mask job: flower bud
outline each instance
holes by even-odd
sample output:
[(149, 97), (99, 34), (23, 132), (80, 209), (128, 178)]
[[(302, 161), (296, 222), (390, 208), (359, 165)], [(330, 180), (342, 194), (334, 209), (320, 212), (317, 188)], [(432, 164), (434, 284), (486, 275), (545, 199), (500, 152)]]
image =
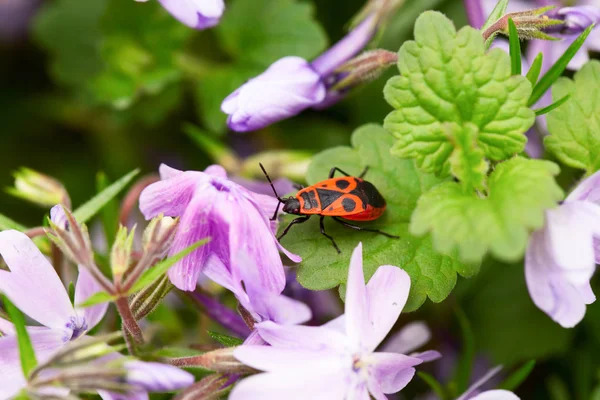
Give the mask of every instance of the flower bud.
[(130, 307), (135, 319), (139, 321), (140, 320), (155, 310), (163, 299), (170, 291), (174, 287), (171, 283), (166, 275), (165, 275), (151, 284), (151, 285), (136, 293), (130, 298)]
[(165, 256), (173, 241), (179, 222), (179, 218), (166, 217), (161, 214), (157, 217), (152, 219), (144, 232), (142, 241), (144, 254), (145, 257), (153, 256), (156, 258), (161, 258)]
[(522, 40), (540, 39), (549, 40), (555, 40), (557, 39), (545, 33), (550, 28), (554, 26), (563, 24), (563, 20), (553, 19), (544, 14), (553, 9), (554, 5), (530, 10), (506, 14), (495, 22), (487, 29), (482, 34), (486, 41), (495, 34), (500, 33), (509, 36), (508, 20), (512, 19), (517, 29), (518, 36)]
[(233, 379), (230, 376), (216, 373), (205, 377), (188, 388), (176, 397), (175, 400), (191, 400), (195, 399), (212, 400), (223, 398), (224, 394), (223, 390), (227, 388), (231, 384)]
[(6, 189), (8, 193), (46, 208), (61, 203), (70, 206), (70, 198), (64, 186), (57, 180), (49, 176), (40, 173), (31, 169), (23, 167), (14, 173), (15, 182), (15, 186)]
[(135, 231), (135, 225), (128, 235), (128, 230), (125, 226), (120, 226), (114, 243), (111, 252), (111, 257), (110, 257), (113, 276), (116, 280), (120, 280), (131, 264), (131, 255)]
[(78, 223), (70, 211), (64, 205), (60, 204), (53, 207), (50, 212), (50, 221), (49, 219), (50, 229), (45, 230), (48, 237), (75, 263), (88, 267), (95, 265), (91, 241), (89, 235), (86, 225)]
[(349, 61), (336, 70), (330, 90), (341, 92), (346, 91), (358, 85), (370, 82), (376, 79), (391, 66), (397, 64), (398, 58), (397, 53), (381, 49), (374, 50), (365, 52)]

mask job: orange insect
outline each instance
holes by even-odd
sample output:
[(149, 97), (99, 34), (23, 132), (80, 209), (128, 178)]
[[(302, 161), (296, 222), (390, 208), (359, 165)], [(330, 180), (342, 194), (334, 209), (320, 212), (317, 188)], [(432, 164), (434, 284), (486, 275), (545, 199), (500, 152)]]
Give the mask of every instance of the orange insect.
[[(295, 219), (289, 224), (278, 238), (278, 240), (285, 236), (293, 225), (305, 222), (313, 215), (320, 215), (320, 233), (330, 239), (337, 252), (341, 253), (333, 237), (326, 233), (323, 221), (326, 216), (332, 217), (335, 221), (349, 228), (357, 230), (379, 233), (391, 238), (399, 237), (378, 230), (365, 228), (351, 224), (341, 219), (356, 221), (370, 221), (379, 218), (385, 210), (386, 206), (385, 200), (372, 183), (362, 179), (368, 171), (368, 167), (357, 177), (352, 176), (336, 167), (331, 168), (329, 179), (320, 182), (306, 188), (301, 188), (294, 197), (282, 198), (278, 195), (264, 167), (261, 163), (260, 166), (268, 180), (279, 202), (271, 220), (276, 219), (281, 204), (283, 204), (283, 211), (289, 214), (302, 215)], [(334, 177), (336, 171), (343, 173), (344, 177)]]

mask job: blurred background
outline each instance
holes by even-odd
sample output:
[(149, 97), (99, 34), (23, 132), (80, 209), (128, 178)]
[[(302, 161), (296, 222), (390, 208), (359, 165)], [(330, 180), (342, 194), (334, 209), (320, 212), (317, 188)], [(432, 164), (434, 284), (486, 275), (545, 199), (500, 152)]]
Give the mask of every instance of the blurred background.
[[(381, 93), (386, 80), (397, 72), (394, 68), (370, 85), (356, 91), (339, 104), (323, 112), (310, 111), (257, 132), (242, 134), (228, 131), (219, 108), (222, 99), (249, 78), (259, 73), (280, 57), (297, 54), (310, 60), (345, 34), (348, 22), (364, 4), (364, 0), (226, 0), (228, 9), (218, 27), (204, 31), (191, 30), (171, 17), (155, 0), (139, 3), (129, 0), (0, 0), (0, 188), (12, 185), (11, 172), (24, 165), (62, 180), (76, 207), (96, 192), (96, 175), (101, 170), (113, 181), (138, 166), (145, 173), (155, 172), (161, 161), (178, 168), (203, 169), (213, 160), (183, 130), (190, 123), (207, 136), (234, 149), (242, 157), (267, 149), (301, 149), (314, 153), (334, 145), (348, 145), (351, 132), (365, 122), (381, 123), (390, 110)], [(460, 350), (478, 354), (475, 369), (479, 374), (500, 363), (510, 370), (537, 358), (537, 368), (518, 392), (523, 398), (579, 399), (600, 398), (600, 390), (595, 390), (600, 374), (600, 304), (589, 307), (585, 321), (575, 329), (564, 330), (533, 306), (525, 287), (522, 265), (507, 265), (488, 261), (479, 276), (469, 280), (461, 279), (452, 296), (440, 305), (427, 304), (404, 320), (425, 319), (435, 333), (433, 347), (449, 355)], [(396, 51), (411, 35), (415, 18), (425, 9), (438, 9), (448, 15), (459, 28), (467, 23), (462, 0), (407, 0), (379, 39), (378, 47)], [(46, 211), (1, 192), (0, 212), (28, 226), (39, 225)], [(447, 375), (458, 358), (446, 357), (435, 374)], [(471, 329), (459, 328), (458, 309), (464, 311)], [(313, 32), (309, 41), (297, 33), (304, 30)], [(425, 388), (422, 381), (414, 384), (417, 391)]]

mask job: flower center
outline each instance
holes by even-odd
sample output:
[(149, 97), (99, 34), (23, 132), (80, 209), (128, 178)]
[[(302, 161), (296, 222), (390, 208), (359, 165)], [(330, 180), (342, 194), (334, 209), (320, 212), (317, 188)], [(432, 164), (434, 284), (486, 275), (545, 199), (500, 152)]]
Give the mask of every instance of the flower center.
[(74, 340), (78, 338), (87, 332), (88, 328), (87, 323), (84, 318), (80, 319), (72, 316), (69, 321), (65, 326), (71, 331), (71, 335), (64, 338), (63, 337), (63, 341), (70, 341)]
[(230, 192), (230, 188), (223, 182), (218, 179), (212, 178), (211, 181), (212, 186), (218, 190), (218, 191), (225, 192)]

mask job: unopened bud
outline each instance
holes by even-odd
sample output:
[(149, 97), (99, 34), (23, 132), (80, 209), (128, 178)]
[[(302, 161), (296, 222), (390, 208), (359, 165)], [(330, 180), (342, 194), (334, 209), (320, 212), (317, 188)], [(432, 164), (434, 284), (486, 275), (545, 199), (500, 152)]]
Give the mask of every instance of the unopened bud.
[(512, 19), (516, 27), (519, 38), (523, 40), (539, 39), (550, 40), (558, 40), (544, 32), (552, 27), (563, 24), (563, 21), (551, 18), (544, 14), (556, 7), (548, 6), (531, 10), (506, 14), (495, 22), (487, 29), (482, 34), (486, 41), (498, 33), (509, 36), (509, 27), (508, 20)]
[(216, 400), (224, 397), (223, 390), (232, 384), (233, 379), (226, 375), (215, 373), (205, 377), (188, 388), (176, 397), (175, 400), (194, 400), (198, 399), (209, 400)]
[(45, 230), (47, 235), (61, 250), (68, 257), (77, 264), (87, 266), (94, 265), (92, 245), (86, 225), (78, 223), (70, 211), (64, 205), (60, 204), (53, 207), (50, 212), (50, 221), (49, 219), (50, 229)]
[(129, 233), (127, 228), (121, 225), (120, 227), (111, 250), (111, 257), (110, 257), (113, 276), (116, 280), (120, 280), (131, 264), (131, 256), (135, 231), (135, 225)]
[(370, 82), (376, 79), (391, 66), (396, 64), (398, 60), (397, 53), (391, 52), (386, 50), (378, 49), (365, 52), (347, 62), (335, 71), (333, 75), (330, 90), (344, 92), (356, 86)]
[(179, 222), (179, 218), (164, 217), (162, 214), (152, 219), (144, 232), (142, 243), (145, 256), (151, 255), (157, 258), (161, 258), (165, 256), (173, 241)]
[(7, 188), (6, 191), (10, 194), (46, 208), (61, 203), (70, 206), (70, 198), (64, 186), (57, 180), (51, 177), (28, 168), (23, 167), (14, 173), (15, 183), (14, 187)]
[(229, 348), (218, 349), (196, 356), (176, 358), (170, 360), (170, 364), (181, 367), (200, 367), (221, 373), (228, 373), (245, 374), (257, 372), (256, 370), (241, 363), (233, 355), (234, 351), (237, 347), (227, 347)]
[(240, 175), (252, 178), (264, 178), (264, 174), (260, 168), (258, 163), (262, 163), (265, 168), (272, 177), (285, 177), (297, 181), (304, 181), (312, 157), (311, 153), (304, 151), (286, 150), (288, 151), (267, 151), (255, 154), (245, 159), (241, 167)]
[(149, 286), (138, 292), (130, 298), (130, 307), (135, 319), (139, 321), (140, 320), (155, 310), (161, 302), (164, 297), (169, 293), (174, 286), (165, 274), (162, 277), (158, 279)]

